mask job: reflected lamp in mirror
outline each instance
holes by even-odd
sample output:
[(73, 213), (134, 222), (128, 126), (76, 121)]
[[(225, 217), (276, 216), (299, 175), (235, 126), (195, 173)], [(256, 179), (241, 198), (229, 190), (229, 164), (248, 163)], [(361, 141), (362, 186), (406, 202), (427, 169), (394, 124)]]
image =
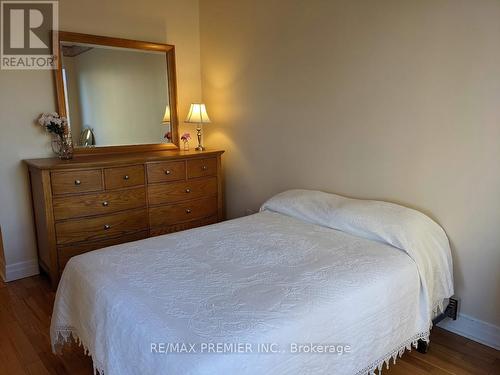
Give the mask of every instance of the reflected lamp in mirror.
[(172, 142), (171, 120), (171, 118), (170, 107), (167, 103), (161, 124), (162, 128), (163, 137), (163, 141), (164, 143), (168, 143)]
[(168, 104), (167, 103), (165, 110), (165, 111), (162, 122), (163, 125), (170, 125), (171, 119), (170, 108)]
[(197, 124), (197, 131), (198, 145), (194, 150), (201, 151), (206, 150), (202, 143), (202, 125), (211, 122), (209, 118), (207, 113), (205, 104), (201, 103), (192, 103), (189, 112), (185, 121), (187, 123), (193, 123)]

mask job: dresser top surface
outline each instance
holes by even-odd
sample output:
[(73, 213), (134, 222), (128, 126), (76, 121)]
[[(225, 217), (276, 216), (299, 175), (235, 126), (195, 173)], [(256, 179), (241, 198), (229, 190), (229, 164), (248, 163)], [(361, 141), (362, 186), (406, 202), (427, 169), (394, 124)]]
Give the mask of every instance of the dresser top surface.
[(132, 153), (106, 154), (97, 155), (76, 156), (70, 160), (61, 160), (57, 158), (49, 158), (27, 159), (23, 161), (32, 169), (63, 169), (86, 168), (112, 166), (120, 164), (129, 164), (133, 163), (140, 164), (147, 162), (175, 160), (183, 158), (187, 159), (192, 158), (202, 158), (220, 155), (225, 151), (221, 150), (191, 151), (170, 150), (166, 151), (156, 151)]

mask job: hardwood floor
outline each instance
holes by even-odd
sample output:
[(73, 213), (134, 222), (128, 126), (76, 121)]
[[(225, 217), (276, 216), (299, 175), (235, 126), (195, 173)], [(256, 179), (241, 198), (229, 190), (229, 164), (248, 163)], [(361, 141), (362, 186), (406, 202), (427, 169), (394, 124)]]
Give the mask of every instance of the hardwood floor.
[[(55, 295), (50, 289), (49, 282), (43, 277), (37, 276), (5, 284), (0, 280), (0, 375), (42, 375), (51, 374), (92, 375), (92, 364), (90, 358), (85, 356), (81, 349), (75, 347), (66, 349), (62, 356), (51, 354), (49, 335), (50, 316)], [(455, 374), (459, 375), (466, 374), (500, 375), (500, 351), (498, 351), (436, 327), (432, 331), (430, 348), (428, 354), (420, 354), (414, 350), (406, 354), (387, 370), (383, 370), (383, 374), (394, 375), (421, 375), (425, 374), (444, 375)]]
[(55, 294), (51, 291), (49, 282), (45, 277), (38, 276), (24, 279), (6, 284), (0, 281), (0, 375), (29, 375), (64, 374), (87, 375), (92, 374), (92, 364), (90, 359), (84, 355), (82, 350), (65, 350), (64, 355), (60, 356), (52, 355), (49, 336), (50, 318)]

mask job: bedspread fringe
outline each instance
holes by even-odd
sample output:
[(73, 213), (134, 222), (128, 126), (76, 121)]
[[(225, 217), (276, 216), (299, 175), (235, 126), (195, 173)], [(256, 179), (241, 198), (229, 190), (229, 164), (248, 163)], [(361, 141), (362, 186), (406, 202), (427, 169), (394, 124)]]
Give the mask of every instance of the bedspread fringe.
[(378, 375), (381, 375), (384, 364), (388, 370), (391, 359), (394, 365), (397, 359), (402, 357), (402, 356), (406, 350), (411, 351), (412, 347), (417, 348), (419, 340), (423, 340), (428, 343), (429, 342), (430, 330), (426, 332), (419, 333), (413, 336), (403, 343), (397, 348), (380, 359), (374, 362), (360, 371), (355, 374), (358, 375), (376, 375), (375, 371), (379, 370), (378, 371)]
[(84, 354), (91, 357), (93, 365), (93, 371), (94, 375), (98, 374), (100, 375), (104, 375), (104, 366), (96, 361), (96, 359), (89, 348), (89, 347), (78, 335), (76, 330), (72, 327), (59, 327), (55, 329), (55, 337), (57, 338), (52, 340), (52, 352), (56, 354), (62, 354), (63, 348), (69, 344), (76, 343), (78, 347), (82, 347), (84, 351)]
[[(402, 356), (406, 350), (411, 351), (412, 347), (417, 348), (419, 339), (429, 343), (430, 329), (428, 331), (416, 334), (403, 343), (397, 348), (371, 364), (355, 374), (358, 375), (376, 375), (375, 370), (380, 375), (384, 366), (388, 369), (391, 361), (394, 365), (397, 359), (402, 357)], [(76, 342), (78, 346), (84, 348), (84, 353), (92, 358), (94, 374), (104, 375), (104, 366), (96, 361), (96, 360), (88, 346), (81, 339), (74, 328), (70, 327), (63, 327), (55, 329), (55, 334), (56, 340), (52, 342), (52, 352), (60, 354), (65, 345)]]

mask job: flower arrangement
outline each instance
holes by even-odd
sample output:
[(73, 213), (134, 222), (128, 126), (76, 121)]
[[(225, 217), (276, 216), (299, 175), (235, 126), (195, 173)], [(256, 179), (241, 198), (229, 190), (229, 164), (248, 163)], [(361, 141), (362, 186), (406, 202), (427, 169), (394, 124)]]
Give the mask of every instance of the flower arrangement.
[(186, 133), (182, 134), (182, 135), (180, 139), (183, 141), (184, 149), (185, 151), (189, 151), (189, 141), (191, 138), (190, 133)]
[(50, 113), (42, 113), (38, 120), (38, 124), (44, 128), (47, 133), (53, 134), (52, 147), (53, 151), (58, 155), (60, 159), (71, 159), (73, 155), (73, 147), (72, 140), (67, 119), (55, 112)]
[(164, 134), (164, 139), (168, 139), (166, 140), (170, 141), (172, 140), (172, 135), (170, 131)]
[(60, 137), (67, 133), (68, 127), (68, 123), (66, 118), (59, 116), (59, 114), (55, 112), (51, 113), (42, 113), (39, 118), (38, 123), (44, 128), (46, 132), (58, 135)]

